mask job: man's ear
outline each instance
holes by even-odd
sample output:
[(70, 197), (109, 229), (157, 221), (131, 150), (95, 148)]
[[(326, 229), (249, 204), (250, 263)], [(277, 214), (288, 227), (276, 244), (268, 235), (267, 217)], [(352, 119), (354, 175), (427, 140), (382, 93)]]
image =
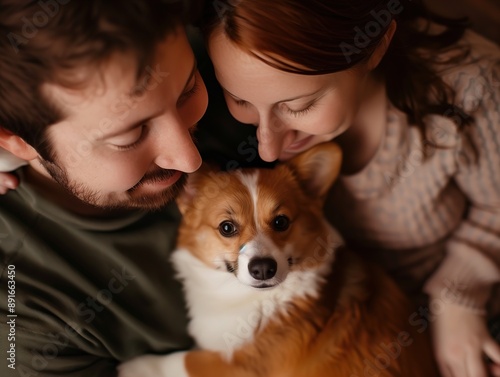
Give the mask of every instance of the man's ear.
[(23, 160), (29, 161), (37, 158), (38, 154), (34, 148), (23, 140), (23, 139), (7, 130), (1, 127), (0, 128), (0, 147), (6, 150), (15, 156)]
[(385, 34), (371, 55), (367, 62), (367, 67), (369, 71), (374, 70), (380, 63), (382, 59), (385, 55), (388, 49), (393, 37), (397, 27), (397, 24), (395, 20), (392, 20)]

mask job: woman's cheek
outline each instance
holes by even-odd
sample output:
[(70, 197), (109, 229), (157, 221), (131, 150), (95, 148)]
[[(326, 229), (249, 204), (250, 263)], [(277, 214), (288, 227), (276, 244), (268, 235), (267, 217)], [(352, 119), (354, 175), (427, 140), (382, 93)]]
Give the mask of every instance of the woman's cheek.
[(308, 116), (294, 120), (293, 129), (309, 134), (320, 136), (330, 134), (342, 126), (343, 114), (331, 110), (326, 108), (326, 107), (313, 113)]

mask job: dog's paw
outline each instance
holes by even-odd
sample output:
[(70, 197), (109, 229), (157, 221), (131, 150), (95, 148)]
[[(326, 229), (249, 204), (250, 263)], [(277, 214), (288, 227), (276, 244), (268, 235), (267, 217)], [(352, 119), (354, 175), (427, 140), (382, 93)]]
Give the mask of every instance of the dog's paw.
[(117, 367), (118, 373), (118, 377), (189, 377), (189, 376), (184, 365), (184, 357), (186, 352), (178, 352), (163, 356), (153, 355), (146, 355), (138, 357), (121, 364)]

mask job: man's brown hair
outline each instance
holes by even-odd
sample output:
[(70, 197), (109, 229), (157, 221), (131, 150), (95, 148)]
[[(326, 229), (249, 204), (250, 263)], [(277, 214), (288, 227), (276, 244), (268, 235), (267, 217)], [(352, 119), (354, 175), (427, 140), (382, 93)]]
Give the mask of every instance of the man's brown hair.
[(52, 160), (51, 149), (45, 139), (45, 131), (48, 126), (63, 119), (63, 114), (41, 92), (42, 83), (53, 83), (66, 86), (82, 85), (71, 76), (72, 69), (80, 67), (97, 67), (116, 52), (131, 53), (137, 57), (138, 80), (153, 57), (155, 46), (186, 19), (186, 0), (0, 0), (0, 127), (20, 137), (37, 150), (44, 159)]

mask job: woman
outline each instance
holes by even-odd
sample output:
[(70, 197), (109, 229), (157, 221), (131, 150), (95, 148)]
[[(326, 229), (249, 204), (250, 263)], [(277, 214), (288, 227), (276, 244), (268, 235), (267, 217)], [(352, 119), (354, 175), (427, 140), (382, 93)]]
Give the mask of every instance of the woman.
[[(345, 154), (341, 177), (331, 192), (329, 216), (350, 243), (384, 266), (411, 295), (422, 289), (429, 296), (430, 318), (436, 354), (443, 376), (483, 377), (489, 372), (500, 377), (500, 347), (488, 333), (485, 316), (487, 309), (500, 301), (492, 289), (500, 280), (500, 52), (497, 46), (466, 30), (463, 20), (449, 20), (430, 13), (416, 0), (220, 0), (208, 3), (203, 27), (211, 59), (231, 113), (237, 120), (257, 126), (260, 156), (266, 161), (285, 160), (315, 144), (336, 139)], [(486, 366), (485, 357), (493, 361)]]

